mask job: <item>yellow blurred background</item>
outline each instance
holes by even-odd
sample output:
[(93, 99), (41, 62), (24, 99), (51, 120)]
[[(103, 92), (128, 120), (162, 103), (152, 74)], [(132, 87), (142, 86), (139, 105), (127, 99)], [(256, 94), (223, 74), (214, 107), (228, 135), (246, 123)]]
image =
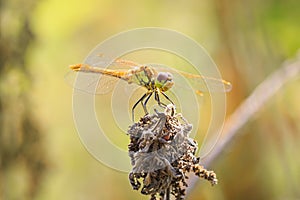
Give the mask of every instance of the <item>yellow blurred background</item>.
[[(299, 7), (300, 2), (296, 0), (236, 1), (217, 0), (211, 1), (131, 1), (68, 0), (64, 1), (54, 0), (29, 1), (13, 0), (0, 0), (0, 154), (0, 199), (40, 199), (44, 200), (61, 199), (149, 199), (132, 189), (128, 180), (128, 175), (111, 169), (101, 164), (89, 154), (81, 143), (75, 128), (72, 115), (72, 88), (67, 85), (64, 79), (69, 70), (68, 65), (82, 62), (85, 57), (98, 43), (115, 34), (130, 29), (150, 26), (174, 29), (191, 37), (204, 46), (217, 64), (224, 78), (232, 83), (233, 89), (227, 96), (228, 117), (246, 97), (250, 95), (252, 90), (270, 74), (281, 66), (285, 60), (295, 57), (300, 45)], [(202, 180), (189, 195), (187, 199), (300, 199), (300, 155), (300, 128), (299, 121), (300, 117), (299, 92), (300, 78), (289, 81), (240, 131), (239, 136), (210, 167), (218, 174), (219, 184), (213, 188)], [(122, 141), (125, 148), (127, 141)]]

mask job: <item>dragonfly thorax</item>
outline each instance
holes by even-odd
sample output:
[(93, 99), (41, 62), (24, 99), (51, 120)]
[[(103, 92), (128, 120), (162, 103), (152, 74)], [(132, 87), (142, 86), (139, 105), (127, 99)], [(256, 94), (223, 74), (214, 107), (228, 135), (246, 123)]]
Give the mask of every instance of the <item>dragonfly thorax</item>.
[(155, 82), (155, 86), (160, 89), (160, 90), (164, 92), (168, 90), (174, 85), (173, 78), (172, 74), (171, 74), (168, 72), (159, 72), (156, 78)]

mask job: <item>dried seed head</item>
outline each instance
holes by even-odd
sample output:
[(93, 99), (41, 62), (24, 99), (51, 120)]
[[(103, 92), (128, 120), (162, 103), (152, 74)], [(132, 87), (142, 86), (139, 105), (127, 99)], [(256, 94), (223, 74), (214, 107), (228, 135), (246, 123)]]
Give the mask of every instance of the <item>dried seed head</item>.
[(199, 164), (200, 158), (195, 156), (198, 146), (196, 141), (189, 137), (192, 127), (181, 114), (176, 114), (174, 107), (168, 105), (164, 113), (157, 112), (152, 115), (147, 115), (140, 119), (141, 120), (129, 127), (128, 133), (130, 137), (130, 143), (128, 146), (131, 163), (133, 167), (131, 172), (129, 175), (130, 182), (134, 190), (137, 190), (141, 188), (141, 194), (150, 195), (152, 200), (157, 198), (155, 197), (165, 198), (171, 194), (177, 199), (183, 199), (185, 195), (185, 191), (184, 187), (187, 187), (186, 179), (188, 178), (187, 173), (192, 172), (196, 175), (209, 181), (213, 185), (217, 184), (217, 180), (216, 175), (213, 171), (209, 171)]

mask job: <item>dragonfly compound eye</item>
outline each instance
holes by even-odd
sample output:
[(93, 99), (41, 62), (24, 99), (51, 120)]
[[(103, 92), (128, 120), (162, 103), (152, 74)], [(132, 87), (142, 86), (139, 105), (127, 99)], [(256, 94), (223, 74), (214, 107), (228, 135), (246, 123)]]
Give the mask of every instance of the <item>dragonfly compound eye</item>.
[(158, 81), (162, 83), (164, 83), (169, 80), (172, 80), (173, 78), (171, 74), (167, 72), (160, 72), (159, 74), (158, 72), (157, 81)]
[(158, 74), (156, 80), (156, 86), (162, 90), (162, 91), (166, 91), (170, 89), (173, 85), (174, 84), (173, 79), (173, 78), (172, 74), (171, 74), (167, 72), (161, 72), (159, 73)]

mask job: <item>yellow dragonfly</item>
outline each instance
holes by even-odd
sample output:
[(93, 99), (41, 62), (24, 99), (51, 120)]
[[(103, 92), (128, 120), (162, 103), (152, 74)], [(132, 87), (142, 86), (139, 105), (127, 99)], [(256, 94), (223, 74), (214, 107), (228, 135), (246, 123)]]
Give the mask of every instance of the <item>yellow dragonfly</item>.
[[(101, 84), (97, 85), (102, 89), (109, 88), (111, 84), (111, 76), (116, 80), (120, 79), (125, 81), (129, 84), (133, 83), (138, 85), (147, 89), (146, 93), (133, 105), (132, 110), (132, 119), (134, 122), (134, 110), (140, 102), (146, 115), (147, 113), (148, 115), (147, 104), (152, 95), (154, 94), (154, 98), (158, 105), (164, 108), (167, 106), (160, 99), (160, 94), (169, 102), (174, 105), (173, 101), (164, 93), (171, 89), (174, 84), (173, 75), (169, 72), (165, 70), (163, 71), (157, 71), (157, 69), (153, 67), (145, 65), (140, 65), (134, 62), (120, 59), (118, 59), (109, 66), (118, 66), (120, 69), (108, 69), (102, 68), (104, 63), (95, 65), (83, 64), (83, 63), (71, 65), (69, 66), (73, 71), (83, 73), (90, 73), (104, 75), (104, 77), (101, 77)], [(213, 86), (213, 89), (219, 91), (223, 92), (227, 92), (231, 90), (231, 83), (224, 80), (210, 77), (206, 77), (201, 75), (192, 74), (172, 69), (175, 73), (179, 73), (181, 75), (185, 77), (190, 81), (196, 83), (205, 82)], [(198, 89), (196, 85), (196, 93), (202, 93), (203, 87), (199, 88)], [(122, 65), (130, 68), (128, 69), (122, 69)]]

